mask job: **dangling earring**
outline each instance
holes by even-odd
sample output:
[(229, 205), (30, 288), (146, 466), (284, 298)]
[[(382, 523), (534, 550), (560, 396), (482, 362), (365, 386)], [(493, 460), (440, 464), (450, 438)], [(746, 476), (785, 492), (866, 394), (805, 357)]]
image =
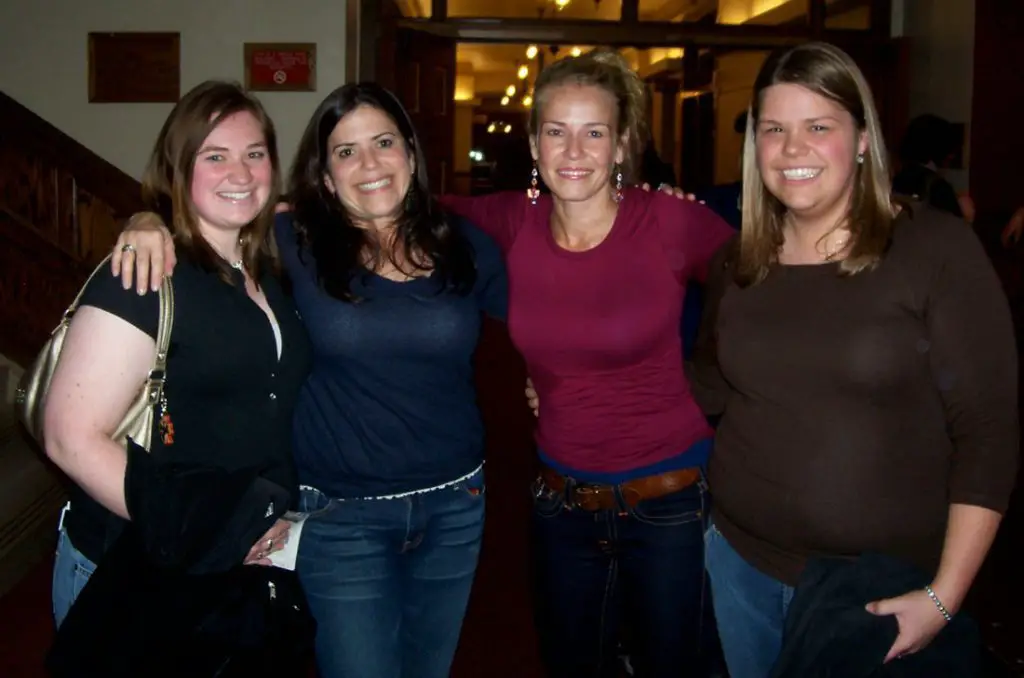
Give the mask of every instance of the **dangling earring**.
[(531, 177), (530, 186), (526, 192), (529, 199), (530, 199), (531, 205), (536, 205), (541, 192), (538, 187), (538, 170), (535, 164), (531, 172)]
[(856, 160), (857, 164), (861, 165), (864, 163), (865, 157), (864, 153), (858, 153)]
[(616, 174), (616, 180), (615, 189), (613, 197), (614, 202), (619, 203), (623, 200), (623, 175), (621, 170), (616, 166), (617, 173)]

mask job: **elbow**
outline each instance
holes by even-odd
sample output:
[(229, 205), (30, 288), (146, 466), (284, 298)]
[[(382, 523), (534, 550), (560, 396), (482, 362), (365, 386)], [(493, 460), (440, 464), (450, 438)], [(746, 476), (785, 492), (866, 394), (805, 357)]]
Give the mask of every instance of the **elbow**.
[(66, 471), (67, 461), (71, 455), (70, 451), (72, 435), (63, 427), (58, 422), (54, 422), (48, 417), (43, 428), (43, 448), (47, 457), (62, 470)]
[(86, 434), (75, 427), (76, 418), (70, 413), (62, 413), (45, 408), (42, 430), (43, 438), (43, 448), (47, 457), (63, 471), (67, 472), (77, 444), (86, 438)]

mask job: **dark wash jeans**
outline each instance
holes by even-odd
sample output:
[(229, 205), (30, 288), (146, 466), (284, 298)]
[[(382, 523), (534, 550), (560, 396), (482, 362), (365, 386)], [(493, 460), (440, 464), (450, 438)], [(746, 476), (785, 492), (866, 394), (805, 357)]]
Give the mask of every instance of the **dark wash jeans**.
[(303, 488), (300, 510), (311, 513), (302, 530), (296, 568), (318, 627), (315, 653), (321, 678), (447, 678), (455, 652), (477, 565), (482, 536), (485, 496), (482, 470), (449, 487), (393, 499), (335, 500), (313, 489)]
[(564, 497), (538, 480), (533, 486), (537, 611), (542, 653), (551, 678), (611, 678), (619, 675), (617, 648), (623, 627), (628, 633), (626, 641), (635, 675), (639, 678), (677, 678), (706, 675), (703, 652), (710, 602), (706, 597), (703, 536), (707, 513), (707, 488), (703, 480), (670, 495), (643, 501), (631, 509), (590, 512), (568, 506)]

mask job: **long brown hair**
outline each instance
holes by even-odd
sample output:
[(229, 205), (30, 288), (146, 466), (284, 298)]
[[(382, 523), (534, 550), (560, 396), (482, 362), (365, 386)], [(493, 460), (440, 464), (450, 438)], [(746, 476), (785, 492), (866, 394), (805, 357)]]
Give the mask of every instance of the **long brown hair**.
[(867, 136), (868, 145), (863, 162), (858, 164), (851, 203), (845, 221), (835, 227), (847, 226), (851, 234), (849, 254), (840, 264), (840, 273), (849, 275), (873, 268), (880, 260), (890, 242), (894, 216), (887, 156), (878, 116), (870, 89), (861, 71), (847, 54), (832, 44), (814, 42), (775, 51), (764, 63), (755, 81), (744, 143), (742, 213), (742, 226), (736, 270), (736, 281), (742, 285), (756, 284), (766, 277), (784, 242), (783, 226), (786, 207), (765, 186), (756, 162), (756, 133), (762, 99), (766, 89), (777, 84), (796, 84), (839, 104), (851, 115), (859, 131)]
[(531, 137), (536, 138), (539, 132), (539, 113), (546, 100), (547, 93), (555, 87), (572, 84), (599, 87), (614, 96), (617, 104), (616, 130), (619, 144), (624, 142), (624, 160), (620, 168), (627, 180), (632, 179), (636, 168), (636, 162), (645, 141), (646, 93), (643, 82), (620, 53), (607, 49), (597, 49), (577, 57), (568, 57), (555, 62), (541, 71), (535, 84), (533, 102), (529, 118), (529, 130)]
[(142, 195), (149, 209), (159, 214), (170, 228), (177, 244), (198, 264), (205, 269), (218, 271), (223, 280), (232, 283), (231, 267), (212, 247), (201, 234), (191, 197), (191, 192), (196, 156), (208, 136), (225, 118), (246, 111), (254, 116), (262, 129), (272, 168), (272, 179), (269, 199), (255, 219), (241, 229), (242, 263), (254, 281), (260, 280), (261, 267), (269, 265), (276, 274), (278, 265), (272, 229), (275, 209), (280, 193), (279, 163), (273, 124), (260, 102), (245, 92), (237, 83), (211, 80), (199, 84), (182, 97), (168, 116), (157, 138), (142, 179)]

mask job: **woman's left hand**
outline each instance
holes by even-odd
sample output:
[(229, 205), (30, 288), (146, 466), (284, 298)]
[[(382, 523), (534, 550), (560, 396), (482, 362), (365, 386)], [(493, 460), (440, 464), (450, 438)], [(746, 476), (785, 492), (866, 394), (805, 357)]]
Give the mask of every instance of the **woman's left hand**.
[[(669, 184), (663, 183), (657, 189), (658, 191), (663, 192), (678, 198), (690, 201), (696, 201), (696, 197), (695, 194), (685, 192), (682, 188), (670, 186)], [(652, 189), (649, 183), (645, 183), (640, 187), (644, 190), (649, 192)], [(705, 201), (698, 201), (703, 205)]]
[(269, 558), (272, 553), (282, 550), (287, 542), (291, 524), (288, 520), (278, 519), (275, 523), (253, 546), (243, 562), (247, 565), (261, 565), (266, 566), (273, 565)]
[(899, 632), (896, 640), (885, 658), (885, 662), (922, 650), (931, 642), (947, 623), (944, 617), (924, 590), (915, 590), (901, 596), (869, 603), (866, 608), (868, 612), (880, 616), (895, 616), (898, 622)]

